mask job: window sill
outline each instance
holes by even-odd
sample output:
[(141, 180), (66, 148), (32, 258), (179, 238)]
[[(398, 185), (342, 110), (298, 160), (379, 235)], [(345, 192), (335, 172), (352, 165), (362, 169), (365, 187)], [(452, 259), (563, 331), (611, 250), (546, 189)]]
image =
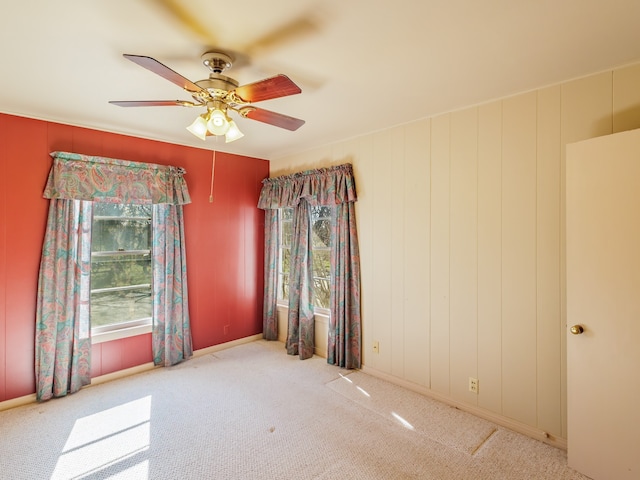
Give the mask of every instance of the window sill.
[(97, 344), (143, 334), (151, 333), (152, 329), (152, 324), (145, 324), (131, 327), (118, 329), (94, 334), (92, 332), (92, 344)]

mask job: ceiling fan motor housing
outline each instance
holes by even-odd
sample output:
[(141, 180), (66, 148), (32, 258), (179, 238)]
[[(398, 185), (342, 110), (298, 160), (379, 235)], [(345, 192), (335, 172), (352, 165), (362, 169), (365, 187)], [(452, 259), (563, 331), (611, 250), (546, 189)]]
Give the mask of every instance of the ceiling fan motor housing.
[(208, 79), (201, 80), (194, 82), (199, 86), (204, 89), (208, 90), (212, 93), (213, 90), (221, 90), (228, 91), (233, 90), (238, 87), (238, 83), (235, 79), (219, 74), (211, 73)]
[(238, 83), (235, 79), (216, 73), (211, 73), (208, 79), (201, 80), (194, 82), (203, 89), (206, 94), (202, 95), (201, 93), (194, 95), (197, 97), (206, 102), (212, 100), (219, 99), (223, 100), (227, 97), (228, 93), (238, 87)]
[(233, 63), (233, 59), (228, 55), (223, 53), (217, 52), (205, 52), (201, 57), (203, 64), (208, 68), (214, 73), (221, 73), (225, 70), (231, 68)]

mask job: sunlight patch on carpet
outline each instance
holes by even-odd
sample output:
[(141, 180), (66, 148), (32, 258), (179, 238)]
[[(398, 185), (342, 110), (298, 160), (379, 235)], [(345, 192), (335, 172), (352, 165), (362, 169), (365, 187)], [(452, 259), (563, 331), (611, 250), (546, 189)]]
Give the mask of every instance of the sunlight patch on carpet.
[(389, 419), (400, 427), (452, 448), (471, 455), (496, 431), (496, 426), (492, 423), (432, 399), (361, 372), (354, 372), (328, 383), (328, 387), (373, 412)]
[(77, 419), (59, 456), (51, 479), (83, 478), (95, 475), (99, 476), (102, 471), (115, 468), (120, 473), (116, 476), (110, 475), (109, 478), (147, 478), (148, 468), (147, 452), (150, 446), (151, 395)]

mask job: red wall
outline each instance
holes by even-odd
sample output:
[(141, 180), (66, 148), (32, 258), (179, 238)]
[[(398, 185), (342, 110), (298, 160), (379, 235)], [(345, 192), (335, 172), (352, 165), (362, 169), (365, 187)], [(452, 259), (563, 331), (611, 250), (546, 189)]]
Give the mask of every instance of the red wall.
[[(190, 314), (194, 349), (200, 349), (262, 332), (263, 254), (264, 214), (256, 207), (262, 179), (268, 177), (269, 163), (265, 160), (216, 152), (214, 200), (209, 202), (212, 156), (210, 151), (19, 117), (0, 114), (0, 401), (34, 393), (34, 349), (36, 298), (39, 264), (49, 202), (41, 196), (51, 164), (50, 151), (63, 151), (184, 167), (192, 202), (184, 208)], [(150, 334), (93, 345), (92, 376), (101, 375), (152, 361)]]

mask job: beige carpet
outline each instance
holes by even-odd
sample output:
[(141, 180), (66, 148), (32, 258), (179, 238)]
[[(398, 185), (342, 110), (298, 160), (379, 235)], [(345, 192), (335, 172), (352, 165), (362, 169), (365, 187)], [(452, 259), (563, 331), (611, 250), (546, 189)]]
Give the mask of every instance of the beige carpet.
[(469, 454), (474, 454), (497, 429), (494, 424), (416, 393), (403, 389), (384, 381), (360, 372), (353, 372), (327, 384), (330, 388), (394, 423), (403, 427), (416, 434)]
[(304, 361), (286, 354), (282, 343), (259, 341), (193, 359), (172, 368), (164, 368), (84, 389), (68, 397), (0, 412), (0, 479), (44, 479), (332, 479), (517, 479), (581, 480), (585, 478), (567, 467), (565, 452), (359, 372), (349, 372), (326, 364), (325, 360), (317, 357)]

